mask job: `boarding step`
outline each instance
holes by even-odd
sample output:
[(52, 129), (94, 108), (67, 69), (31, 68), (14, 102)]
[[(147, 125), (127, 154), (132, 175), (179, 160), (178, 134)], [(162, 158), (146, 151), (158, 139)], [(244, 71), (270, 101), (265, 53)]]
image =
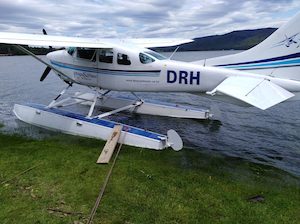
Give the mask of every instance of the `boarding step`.
[(105, 164), (109, 163), (110, 160), (112, 156), (116, 146), (120, 137), (120, 136), (122, 129), (122, 125), (115, 125), (113, 129), (112, 133), (110, 137), (107, 141), (97, 161), (97, 164)]

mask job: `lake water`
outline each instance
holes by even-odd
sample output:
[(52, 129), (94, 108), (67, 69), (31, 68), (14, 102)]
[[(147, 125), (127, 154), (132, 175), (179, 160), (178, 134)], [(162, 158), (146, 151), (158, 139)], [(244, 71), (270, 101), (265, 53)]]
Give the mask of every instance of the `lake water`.
[[(209, 100), (195, 95), (182, 93), (138, 93), (140, 97), (157, 101), (180, 104), (199, 108), (212, 109), (215, 114), (214, 120), (208, 121), (200, 121), (188, 119), (181, 119), (141, 115), (118, 114), (112, 118), (115, 120), (165, 134), (169, 128), (175, 129), (182, 137), (186, 147), (208, 152), (212, 152), (225, 155), (229, 157), (237, 157), (258, 163), (270, 165), (287, 171), (300, 177), (300, 102), (291, 102), (283, 103), (264, 111), (252, 107), (245, 108), (221, 102)], [(15, 132), (36, 137), (47, 136), (56, 134), (17, 121), (12, 112), (13, 104), (30, 102), (48, 104), (66, 85), (51, 72), (42, 84), (39, 79), (45, 68), (43, 64), (28, 56), (12, 56), (10, 57), (0, 57), (0, 122), (5, 124), (4, 132)], [(228, 54), (235, 53), (235, 51), (215, 51), (211, 52), (177, 52), (173, 59), (185, 61), (190, 61)], [(69, 92), (88, 91), (87, 87), (75, 86)], [(127, 93), (116, 93), (116, 95), (123, 95)]]

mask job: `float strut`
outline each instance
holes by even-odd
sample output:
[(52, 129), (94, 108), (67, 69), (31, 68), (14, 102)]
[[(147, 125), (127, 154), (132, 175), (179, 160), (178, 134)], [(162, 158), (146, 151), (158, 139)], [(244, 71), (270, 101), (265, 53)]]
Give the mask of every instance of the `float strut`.
[(63, 95), (65, 94), (65, 93), (72, 85), (71, 84), (69, 85), (64, 89), (63, 89), (59, 95), (47, 106), (47, 108), (51, 108), (56, 106), (56, 103), (59, 98)]

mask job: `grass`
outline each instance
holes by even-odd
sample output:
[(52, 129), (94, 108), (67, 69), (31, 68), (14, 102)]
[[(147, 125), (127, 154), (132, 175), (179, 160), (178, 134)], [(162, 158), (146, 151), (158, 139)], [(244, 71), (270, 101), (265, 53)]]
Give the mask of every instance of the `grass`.
[[(300, 180), (280, 170), (266, 166), (254, 164), (243, 160), (207, 154), (188, 149), (177, 152), (166, 150), (159, 152), (155, 151), (123, 146), (104, 196), (96, 215), (94, 223), (247, 223), (299, 223), (300, 217)], [(96, 140), (73, 137), (63, 135), (45, 140), (36, 140), (28, 139), (18, 136), (0, 135), (0, 183), (31, 167), (38, 166), (29, 171), (4, 184), (0, 184), (0, 219), (2, 223), (85, 223), (95, 202), (100, 188), (108, 171), (109, 166), (95, 164), (104, 143)], [(261, 195), (266, 199), (262, 202), (249, 202), (248, 198), (255, 195)]]

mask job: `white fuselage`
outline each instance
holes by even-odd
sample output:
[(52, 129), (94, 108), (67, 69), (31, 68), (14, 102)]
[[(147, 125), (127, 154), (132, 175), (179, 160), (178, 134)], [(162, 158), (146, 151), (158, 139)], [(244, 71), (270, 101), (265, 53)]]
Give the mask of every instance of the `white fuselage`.
[[(300, 92), (300, 82), (292, 80), (271, 77), (265, 75), (249, 73), (241, 71), (223, 68), (205, 66), (167, 59), (161, 60), (151, 56), (153, 61), (150, 63), (142, 63), (140, 57), (140, 52), (147, 51), (147, 49), (126, 49), (117, 47), (112, 50), (113, 54), (113, 60), (109, 63), (99, 61), (99, 50), (96, 50), (94, 60), (85, 59), (79, 58), (76, 51), (71, 55), (66, 50), (62, 50), (50, 53), (47, 56), (53, 66), (64, 73), (68, 77), (60, 77), (66, 80), (83, 85), (102, 88), (103, 89), (119, 91), (142, 92), (187, 92), (200, 94), (212, 90), (229, 76), (244, 76), (262, 78), (267, 79), (291, 92)], [(128, 56), (131, 64), (120, 64), (118, 60), (120, 53)]]

